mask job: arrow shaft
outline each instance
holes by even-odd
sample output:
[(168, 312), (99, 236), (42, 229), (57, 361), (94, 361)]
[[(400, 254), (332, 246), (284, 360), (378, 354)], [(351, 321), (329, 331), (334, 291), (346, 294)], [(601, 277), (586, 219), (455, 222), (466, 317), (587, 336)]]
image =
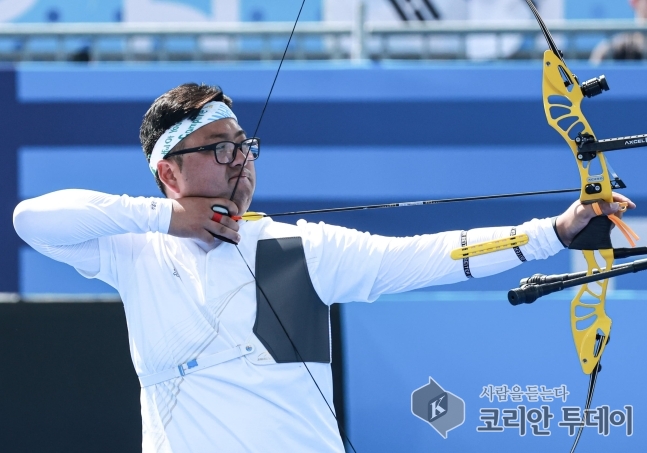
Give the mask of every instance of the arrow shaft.
[(367, 210), (391, 208), (440, 204), (463, 202), (483, 200), (523, 197), (530, 196), (545, 195), (565, 193), (580, 192), (581, 189), (564, 189), (543, 191), (490, 195), (466, 197), (429, 200), (408, 202), (403, 202), (357, 206), (295, 211), (270, 214), (265, 215), (268, 217), (274, 217), (315, 214)]

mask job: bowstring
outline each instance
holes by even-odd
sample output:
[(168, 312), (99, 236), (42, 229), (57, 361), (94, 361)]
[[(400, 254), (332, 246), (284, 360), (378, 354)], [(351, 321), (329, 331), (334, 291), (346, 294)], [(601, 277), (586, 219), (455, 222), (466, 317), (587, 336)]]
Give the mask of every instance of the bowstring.
[[(278, 67), (276, 72), (269, 92), (264, 104), (263, 108), (252, 137), (256, 137), (264, 116), (265, 112), (270, 100), (276, 82), (289, 48), (291, 41), (305, 3), (305, 0), (303, 0), (295, 21)], [(232, 202), (237, 189), (241, 177), (249, 156), (249, 151), (245, 156), (241, 170), (236, 180), (235, 185), (230, 198)]]
[[(333, 416), (341, 433), (355, 453), (357, 452), (350, 439), (341, 425), (334, 410), (331, 406), (306, 363), (297, 348), (282, 322), (273, 307), (269, 299), (258, 282), (253, 271), (239, 248), (238, 244), (234, 244), (235, 247), (253, 279), (256, 286), (266, 300), (270, 308), (280, 325), (296, 354), (298, 358), (304, 366), (329, 410)], [(254, 132), (253, 137), (256, 137), (268, 105), (285, 58), (305, 3), (305, 0), (303, 0), (298, 13), (276, 72), (270, 89)], [(241, 168), (236, 180), (232, 193), (229, 201), (233, 201), (240, 180), (249, 157), (250, 151), (245, 156)]]

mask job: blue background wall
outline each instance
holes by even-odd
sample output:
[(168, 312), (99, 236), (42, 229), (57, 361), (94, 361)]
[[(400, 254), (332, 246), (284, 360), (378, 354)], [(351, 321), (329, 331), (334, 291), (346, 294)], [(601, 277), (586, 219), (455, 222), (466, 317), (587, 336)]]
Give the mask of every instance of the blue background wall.
[[(258, 165), (260, 174), (254, 208), (267, 212), (348, 204), (452, 197), (575, 187), (579, 184), (572, 155), (545, 121), (540, 95), (540, 64), (503, 65), (381, 65), (287, 64), (282, 72), (258, 134), (263, 140), (263, 153)], [(4, 103), (2, 128), (8, 157), (6, 191), (19, 200), (70, 186), (143, 196), (159, 196), (138, 144), (138, 129), (142, 116), (154, 98), (171, 87), (189, 81), (220, 84), (234, 100), (236, 113), (249, 133), (254, 132), (276, 65), (164, 65), (140, 66), (102, 65), (87, 67), (28, 64), (1, 73)], [(315, 218), (381, 234), (404, 235), (488, 225), (520, 223), (533, 217), (556, 215), (573, 201), (570, 195), (331, 215)], [(642, 84), (647, 68), (642, 66), (605, 67), (599, 70), (580, 65), (576, 71), (585, 79), (606, 72), (612, 91), (586, 103), (585, 110), (600, 138), (644, 132), (642, 117), (647, 97)], [(19, 274), (15, 259), (9, 260), (0, 282), (3, 291), (38, 292), (104, 292), (112, 290), (101, 283), (88, 280), (22, 246)], [(647, 156), (640, 150), (614, 154), (610, 158), (635, 199), (647, 198), (647, 188), (640, 185)], [(456, 288), (493, 290), (545, 265), (531, 263), (512, 276), (498, 277)], [(565, 252), (546, 264), (567, 271), (570, 261)], [(9, 250), (20, 245), (10, 227), (6, 224)], [(627, 277), (618, 288), (637, 289), (637, 280)], [(12, 203), (6, 204), (6, 214), (12, 210)]]
[(565, 17), (568, 19), (626, 19), (634, 17), (634, 12), (629, 3), (629, 0), (573, 0), (565, 0)]
[[(259, 182), (253, 209), (269, 212), (361, 203), (437, 198), (572, 187), (579, 185), (572, 156), (555, 132), (546, 125), (540, 94), (540, 63), (500, 65), (286, 65), (258, 134), (264, 141), (263, 155), (258, 162)], [(571, 440), (563, 428), (557, 428), (561, 405), (582, 406), (587, 382), (578, 365), (569, 331), (569, 293), (529, 306), (511, 308), (505, 300), (505, 291), (529, 274), (569, 271), (571, 262), (567, 251), (543, 262), (533, 262), (499, 276), (428, 291), (386, 297), (373, 304), (351, 304), (343, 307), (347, 417), (350, 436), (358, 451), (542, 451), (567, 448)], [(69, 268), (42, 257), (24, 246), (14, 232), (9, 219), (16, 201), (62, 188), (75, 187), (134, 195), (159, 196), (138, 144), (138, 129), (142, 116), (154, 98), (166, 90), (186, 81), (220, 84), (234, 100), (234, 108), (244, 128), (253, 132), (275, 70), (274, 64), (226, 65), (58, 66), (33, 64), (0, 70), (0, 126), (5, 152), (2, 181), (5, 201), (0, 207), (3, 232), (1, 291), (79, 293), (113, 291), (99, 282), (85, 280)], [(481, 202), (322, 216), (312, 218), (381, 234), (406, 235), (490, 225), (517, 224), (534, 217), (557, 215), (574, 197), (554, 196), (513, 201)], [(638, 322), (644, 318), (645, 278), (639, 275), (620, 279), (608, 308), (615, 326), (593, 405), (609, 404), (613, 411), (631, 403), (635, 408), (635, 426), (639, 428), (647, 404), (639, 379), (646, 371), (640, 356), (646, 345)], [(514, 408), (516, 403), (491, 403), (478, 396), (488, 384), (566, 386), (571, 392), (566, 403), (553, 403), (552, 436), (541, 438), (510, 431), (492, 434), (476, 433), (480, 407)], [(586, 104), (586, 113), (599, 137), (646, 133), (642, 113), (647, 105), (646, 66), (612, 66), (595, 69), (574, 65), (582, 80), (605, 72), (612, 91)], [(429, 376), (466, 401), (466, 422), (444, 439), (410, 412), (410, 393), (427, 382)], [(643, 185), (646, 156), (640, 149), (610, 156), (615, 168), (630, 188), (625, 192), (640, 203), (647, 201), (647, 187)], [(616, 427), (607, 438), (588, 428), (581, 444), (614, 450), (641, 451), (647, 447), (647, 438), (638, 428), (631, 438)]]

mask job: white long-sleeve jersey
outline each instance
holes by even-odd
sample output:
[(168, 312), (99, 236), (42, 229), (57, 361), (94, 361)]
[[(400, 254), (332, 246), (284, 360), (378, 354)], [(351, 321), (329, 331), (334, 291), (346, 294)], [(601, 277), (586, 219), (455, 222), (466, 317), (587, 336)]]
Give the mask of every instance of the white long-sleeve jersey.
[[(131, 356), (138, 376), (146, 376), (253, 341), (252, 329), (256, 314), (256, 291), (253, 277), (235, 247), (225, 243), (206, 251), (193, 240), (168, 235), (172, 209), (172, 200), (111, 195), (83, 190), (64, 190), (21, 202), (14, 212), (14, 224), (19, 236), (41, 253), (75, 267), (83, 276), (100, 279), (118, 289), (124, 304), (128, 326)], [(300, 363), (262, 365), (262, 355), (268, 353), (260, 347), (253, 353), (189, 375), (142, 388), (143, 452), (303, 452), (344, 451), (333, 416)], [(550, 219), (533, 220), (515, 227), (498, 227), (396, 238), (384, 237), (336, 226), (299, 221), (295, 226), (267, 220), (241, 223), (239, 249), (248, 265), (254, 270), (256, 245), (258, 239), (290, 237), (302, 238), (309, 276), (322, 302), (374, 301), (381, 295), (490, 275), (518, 266), (523, 260), (543, 259), (563, 249)], [(466, 245), (510, 236), (513, 232), (530, 236), (526, 246), (471, 258), (468, 264), (449, 258), (451, 250)], [(332, 403), (332, 378), (329, 364), (313, 363), (308, 366), (328, 401)]]

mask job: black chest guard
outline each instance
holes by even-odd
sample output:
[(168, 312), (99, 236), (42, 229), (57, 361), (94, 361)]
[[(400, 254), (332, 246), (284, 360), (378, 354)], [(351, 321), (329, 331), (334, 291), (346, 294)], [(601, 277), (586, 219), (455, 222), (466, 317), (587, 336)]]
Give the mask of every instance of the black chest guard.
[(329, 307), (321, 301), (312, 284), (308, 271), (301, 237), (287, 238), (259, 240), (256, 253), (256, 282), (257, 312), (253, 332), (277, 363), (306, 362), (331, 363)]

